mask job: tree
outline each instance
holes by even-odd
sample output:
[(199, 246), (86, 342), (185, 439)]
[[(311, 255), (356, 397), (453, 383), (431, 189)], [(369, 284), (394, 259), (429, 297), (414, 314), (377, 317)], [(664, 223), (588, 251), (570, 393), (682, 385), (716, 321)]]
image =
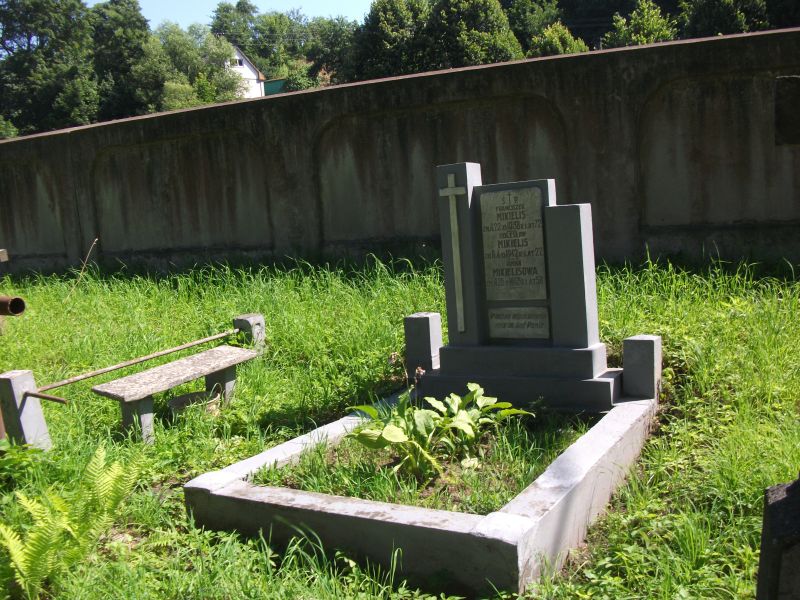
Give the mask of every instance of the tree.
[(528, 57), (539, 57), (577, 53), (588, 51), (588, 48), (585, 42), (579, 38), (573, 37), (568, 28), (558, 21), (544, 30), (540, 35), (536, 36), (531, 40), (530, 49), (528, 53)]
[(294, 10), (287, 13), (271, 12), (259, 15), (255, 18), (253, 30), (253, 44), (254, 54), (249, 56), (259, 68), (274, 77), (285, 76), (288, 72), (290, 63), (302, 57), (304, 48), (308, 40), (307, 19), (301, 12)]
[(296, 91), (319, 87), (320, 83), (319, 75), (312, 76), (310, 72), (314, 65), (300, 60), (291, 63), (288, 68), (284, 90), (287, 92)]
[(249, 55), (253, 52), (253, 29), (255, 17), (258, 9), (250, 0), (238, 0), (235, 5), (228, 2), (220, 2), (212, 14), (211, 31), (214, 35), (223, 36), (231, 43), (237, 46)]
[(131, 76), (138, 83), (134, 92), (135, 99), (145, 113), (150, 113), (164, 110), (165, 85), (167, 81), (175, 78), (175, 70), (159, 38), (155, 35), (151, 34), (148, 38), (143, 48), (143, 58), (132, 67)]
[(91, 30), (86, 8), (80, 0), (0, 0), (0, 105), (3, 118), (10, 121), (23, 134), (89, 123), (95, 119), (98, 108), (98, 88), (91, 61)]
[(146, 45), (149, 37), (148, 21), (142, 15), (138, 0), (109, 0), (93, 7), (90, 13), (93, 30), (94, 60), (94, 70), (100, 86), (100, 96), (99, 119), (112, 119), (146, 113), (146, 106), (137, 100), (137, 91), (142, 82), (136, 80), (133, 74), (134, 66), (144, 58)]
[(561, 15), (557, 0), (503, 0), (501, 4), (508, 17), (509, 25), (526, 53), (529, 49), (530, 41), (535, 35), (539, 35), (544, 29), (560, 19)]
[(779, 28), (800, 26), (800, 3), (796, 0), (766, 0), (766, 7), (770, 25)]
[(355, 37), (357, 78), (362, 79), (384, 77), (417, 72), (422, 70), (422, 46), (421, 35), (430, 10), (426, 0), (375, 0), (372, 4), (363, 24), (357, 31)]
[(436, 0), (431, 9), (431, 13), (425, 32), (427, 51), (425, 66), (429, 69), (449, 68), (498, 62), (523, 58), (521, 46), (510, 29), (508, 19), (497, 0)]
[(627, 20), (618, 13), (614, 16), (614, 28), (605, 34), (602, 41), (603, 47), (609, 48), (647, 44), (675, 39), (677, 32), (674, 22), (667, 17), (663, 16), (659, 7), (651, 0), (639, 0), (636, 7)]
[(325, 70), (330, 75), (332, 83), (339, 83), (352, 80), (355, 72), (354, 57), (354, 37), (358, 24), (354, 21), (350, 21), (341, 16), (334, 18), (316, 17), (308, 23), (308, 41), (304, 50), (307, 58), (313, 65), (310, 72), (312, 77)]
[(18, 135), (18, 130), (11, 122), (0, 116), (0, 139), (5, 139), (15, 137)]
[(201, 73), (213, 87), (214, 93), (213, 101), (218, 102), (229, 101), (243, 96), (245, 89), (245, 83), (237, 73), (228, 68), (231, 60), (235, 55), (234, 48), (226, 39), (213, 35), (207, 27), (199, 25), (190, 25), (189, 32), (196, 41), (200, 54), (202, 66), (193, 82), (194, 86)]
[[(244, 91), (244, 82), (238, 74), (228, 68), (230, 59), (234, 57), (234, 48), (224, 39), (215, 35), (205, 26), (194, 24), (185, 31), (176, 24), (166, 22), (155, 31), (161, 42), (164, 54), (169, 64), (165, 79), (162, 109), (180, 108), (210, 102), (219, 102), (231, 100), (242, 96)], [(158, 70), (159, 60), (157, 56), (153, 60), (154, 72)]]
[(563, 22), (575, 36), (584, 40), (588, 45), (595, 46), (599, 44), (602, 37), (613, 26), (613, 15), (617, 13), (627, 16), (634, 8), (637, 0), (558, 0), (563, 16)]
[(765, 0), (680, 0), (682, 26), (685, 37), (698, 37), (737, 33), (765, 29), (768, 25)]

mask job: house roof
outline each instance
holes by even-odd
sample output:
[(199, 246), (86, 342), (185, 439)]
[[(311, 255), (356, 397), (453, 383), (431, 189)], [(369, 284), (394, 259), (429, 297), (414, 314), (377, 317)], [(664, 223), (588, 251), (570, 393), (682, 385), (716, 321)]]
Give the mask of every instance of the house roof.
[(267, 78), (245, 54), (238, 46), (233, 45), (236, 52), (241, 55), (242, 59), (247, 62), (250, 67), (256, 72), (257, 76), (257, 80), (261, 82), (267, 81)]

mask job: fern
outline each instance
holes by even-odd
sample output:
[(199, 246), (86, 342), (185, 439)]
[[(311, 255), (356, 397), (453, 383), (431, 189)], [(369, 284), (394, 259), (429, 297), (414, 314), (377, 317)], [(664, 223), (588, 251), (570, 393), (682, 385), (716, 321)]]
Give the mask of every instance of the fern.
[(81, 486), (65, 497), (47, 491), (42, 501), (31, 498), (20, 492), (16, 493), (17, 500), (24, 510), (30, 515), (32, 522), (24, 537), (6, 525), (0, 523), (0, 545), (7, 550), (16, 583), (27, 598), (38, 597), (46, 580), (81, 560), (92, 551), (99, 538), (112, 524), (117, 508), (131, 491), (137, 479), (139, 470), (136, 465), (123, 466), (116, 462), (107, 465), (105, 448), (99, 447), (87, 465)]

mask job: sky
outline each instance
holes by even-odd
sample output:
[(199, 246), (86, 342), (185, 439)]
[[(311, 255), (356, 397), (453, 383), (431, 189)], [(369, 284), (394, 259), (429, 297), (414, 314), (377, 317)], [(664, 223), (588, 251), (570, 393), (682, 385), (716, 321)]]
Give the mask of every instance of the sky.
[[(210, 24), (211, 15), (220, 0), (139, 0), (143, 15), (148, 20), (151, 30), (166, 20), (176, 22), (184, 28), (193, 23)], [(298, 8), (308, 17), (324, 16), (324, 17), (341, 15), (362, 23), (364, 15), (368, 12), (371, 0), (341, 0), (334, 2), (323, 0), (251, 0), (258, 8), (259, 13), (274, 11), (285, 12), (293, 8)], [(90, 0), (86, 3), (91, 6), (101, 0)], [(228, 1), (235, 4), (235, 0)]]

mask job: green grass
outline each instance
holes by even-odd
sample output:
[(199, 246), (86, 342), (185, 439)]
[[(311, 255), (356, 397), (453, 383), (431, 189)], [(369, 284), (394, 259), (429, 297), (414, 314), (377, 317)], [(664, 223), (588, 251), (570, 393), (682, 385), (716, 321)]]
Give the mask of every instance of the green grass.
[[(88, 559), (51, 581), (50, 594), (60, 598), (239, 598), (420, 597), (387, 574), (356, 567), (344, 557), (324, 556), (312, 543), (275, 556), (264, 542), (198, 530), (186, 517), (180, 485), (201, 472), (220, 468), (342, 415), (346, 406), (367, 402), (400, 384), (403, 369), (388, 358), (402, 349), (402, 316), (421, 310), (445, 310), (440, 270), (373, 264), (359, 269), (329, 269), (307, 266), (255, 269), (204, 268), (162, 278), (88, 272), (76, 286), (76, 275), (0, 279), (0, 292), (24, 296), (29, 310), (20, 318), (8, 319), (0, 343), (0, 371), (31, 368), (41, 384), (228, 329), (233, 315), (255, 311), (265, 313), (269, 346), (265, 356), (242, 367), (235, 401), (216, 418), (196, 406), (172, 418), (163, 396), (156, 401), (156, 442), (151, 448), (120, 435), (117, 403), (91, 394), (88, 388), (111, 375), (57, 391), (72, 401), (68, 407), (47, 403), (44, 408), (56, 449), (33, 460), (0, 461), (0, 520), (18, 528), (28, 523), (12, 492), (15, 488), (37, 498), (45, 489), (72, 490), (97, 446), (105, 444), (110, 459), (126, 462), (140, 456), (145, 467), (133, 495), (123, 506), (112, 528)], [(591, 530), (589, 546), (563, 572), (552, 575), (531, 591), (530, 598), (745, 598), (754, 596), (763, 487), (795, 478), (800, 464), (797, 391), (800, 387), (800, 283), (793, 277), (759, 277), (753, 268), (716, 265), (692, 270), (648, 263), (639, 268), (601, 268), (597, 276), (602, 338), (610, 344), (611, 363), (618, 363), (622, 338), (641, 332), (663, 335), (665, 360), (665, 403), (660, 429), (646, 445), (639, 469), (615, 497), (613, 511)], [(7, 558), (0, 553), (0, 589), (6, 590)]]
[(254, 475), (254, 483), (261, 485), (282, 486), (309, 491), (445, 510), (464, 512), (484, 515), (499, 509), (532, 482), (571, 443), (587, 430), (589, 421), (572, 416), (549, 414), (528, 425), (516, 419), (501, 426), (482, 443), (483, 455), (477, 469), (461, 469), (460, 465), (444, 463), (446, 473), (420, 486), (415, 477), (391, 469), (399, 458), (389, 448), (373, 452), (349, 438), (332, 449), (322, 442), (304, 453), (297, 465), (281, 468), (266, 467)]

